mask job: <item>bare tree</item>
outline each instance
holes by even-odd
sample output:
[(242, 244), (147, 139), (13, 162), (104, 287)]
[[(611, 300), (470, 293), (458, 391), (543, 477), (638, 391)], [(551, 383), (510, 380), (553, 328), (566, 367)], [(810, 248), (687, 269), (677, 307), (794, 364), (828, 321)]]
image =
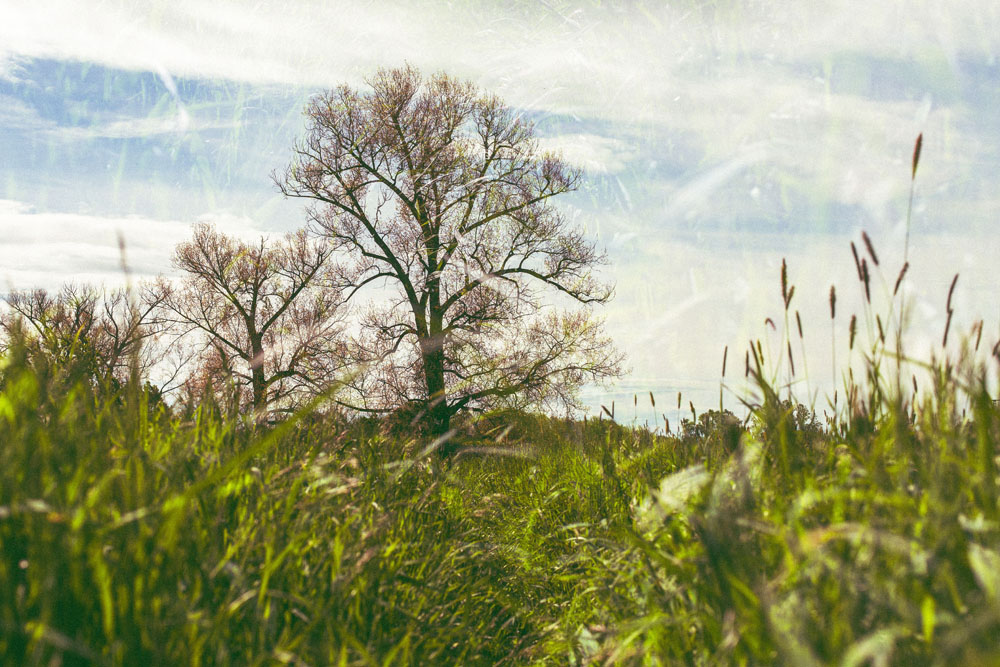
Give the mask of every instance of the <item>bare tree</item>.
[(291, 406), (297, 398), (323, 390), (331, 383), (342, 366), (341, 318), (337, 310), (340, 303), (338, 290), (329, 288), (326, 278), (331, 250), (327, 244), (309, 241), (304, 230), (273, 242), (263, 237), (254, 243), (240, 241), (219, 232), (208, 224), (197, 224), (191, 240), (178, 245), (172, 264), (186, 274), (177, 286), (162, 278), (159, 284), (165, 319), (177, 328), (177, 335), (190, 341), (197, 332), (199, 365), (189, 383), (219, 389), (230, 382), (237, 389), (237, 408), (252, 407), (260, 414), (266, 408)]
[(312, 228), (345, 258), (337, 283), (349, 299), (368, 287), (390, 287), (396, 298), (388, 302), (371, 300), (352, 352), (370, 364), (370, 372), (357, 377), (354, 408), (378, 410), (416, 400), (425, 402), (432, 433), (446, 433), (452, 415), (463, 408), (486, 409), (505, 402), (523, 405), (556, 402), (575, 407), (579, 385), (621, 375), (621, 358), (589, 310), (559, 315), (543, 304), (541, 294), (546, 288), (580, 304), (600, 304), (611, 298), (612, 289), (592, 274), (605, 259), (549, 200), (577, 188), (580, 175), (552, 154), (539, 152), (532, 125), (498, 99), (442, 73), (426, 79), (410, 67), (378, 71), (365, 94), (345, 85), (313, 98), (307, 108), (307, 131), (286, 171), (273, 177), (284, 195), (313, 200), (307, 211)]
[(100, 382), (121, 386), (132, 376), (145, 379), (157, 360), (157, 355), (151, 344), (162, 328), (155, 314), (159, 301), (149, 286), (142, 286), (134, 296), (125, 288), (106, 290), (87, 285), (67, 284), (54, 294), (42, 289), (10, 292), (4, 299), (9, 309), (0, 316), (0, 325), (9, 339), (17, 337), (32, 349), (61, 364), (74, 360), (84, 365), (90, 375)]

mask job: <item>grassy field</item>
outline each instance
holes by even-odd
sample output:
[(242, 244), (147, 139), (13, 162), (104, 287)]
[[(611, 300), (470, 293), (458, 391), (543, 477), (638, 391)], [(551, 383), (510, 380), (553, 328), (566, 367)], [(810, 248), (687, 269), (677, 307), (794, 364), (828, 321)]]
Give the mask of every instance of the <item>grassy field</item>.
[(463, 452), (446, 461), (397, 431), (306, 410), (281, 425), (253, 428), (225, 418), (207, 401), (189, 414), (175, 414), (140, 389), (100, 390), (74, 362), (58, 365), (9, 349), (0, 380), (0, 661), (12, 665), (254, 665), (615, 664), (1000, 665), (1000, 516), (998, 472), (1000, 413), (987, 392), (987, 367), (971, 353), (931, 365), (934, 382), (914, 399), (894, 374), (892, 348), (884, 334), (863, 352), (866, 377), (847, 381), (837, 415), (823, 425), (774, 387), (758, 354), (747, 357), (747, 372), (758, 398), (745, 425), (709, 412), (681, 438), (593, 419), (580, 422), (523, 414), (495, 414), (463, 426)]

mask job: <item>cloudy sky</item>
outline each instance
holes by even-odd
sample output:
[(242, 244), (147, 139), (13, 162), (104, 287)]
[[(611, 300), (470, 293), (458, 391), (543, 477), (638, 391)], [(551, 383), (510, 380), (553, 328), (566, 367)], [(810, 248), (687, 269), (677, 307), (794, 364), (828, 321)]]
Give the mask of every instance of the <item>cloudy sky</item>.
[[(790, 311), (800, 310), (806, 340), (793, 333), (797, 390), (821, 407), (834, 385), (831, 337), (844, 361), (849, 314), (863, 312), (849, 244), (867, 230), (882, 260), (875, 297), (890, 290), (902, 263), (914, 139), (923, 131), (924, 149), (915, 184), (908, 279), (909, 351), (926, 358), (942, 335), (949, 284), (960, 273), (952, 304), (959, 333), (981, 318), (990, 348), (1000, 334), (996, 265), (1000, 249), (1000, 5), (993, 0), (828, 0), (628, 2), (540, 0), (461, 2), (163, 1), (5, 0), (0, 6), (0, 274), (7, 287), (54, 286), (66, 281), (122, 282), (117, 236), (126, 240), (129, 266), (138, 277), (168, 272), (171, 250), (197, 220), (208, 220), (233, 233), (274, 233), (303, 225), (301, 202), (282, 200), (268, 176), (288, 161), (291, 145), (304, 128), (301, 110), (311, 94), (342, 82), (359, 85), (378, 67), (410, 63), (426, 71), (445, 70), (499, 94), (534, 119), (543, 142), (586, 170), (584, 186), (561, 203), (610, 255), (607, 277), (617, 282), (616, 300), (604, 310), (608, 329), (628, 355), (632, 373), (613, 392), (589, 392), (592, 405), (614, 401), (631, 418), (633, 393), (652, 391), (673, 409), (678, 390), (702, 409), (718, 403), (723, 348), (729, 346), (727, 406), (741, 394), (745, 342), (758, 338), (778, 349), (784, 324), (779, 277), (783, 258), (796, 289)], [(831, 285), (838, 286), (838, 315), (831, 328), (827, 297)], [(635, 411), (640, 419), (653, 419), (646, 394)], [(780, 381), (791, 377), (786, 366), (773, 369)]]

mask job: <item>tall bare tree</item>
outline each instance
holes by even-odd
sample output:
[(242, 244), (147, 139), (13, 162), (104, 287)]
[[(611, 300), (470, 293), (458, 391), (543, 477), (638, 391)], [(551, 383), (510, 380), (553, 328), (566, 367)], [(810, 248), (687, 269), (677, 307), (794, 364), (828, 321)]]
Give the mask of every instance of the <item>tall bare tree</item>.
[(307, 130), (287, 170), (273, 177), (284, 195), (312, 200), (307, 211), (313, 231), (325, 237), (345, 260), (337, 277), (348, 299), (370, 286), (391, 288), (394, 298), (388, 302), (371, 299), (353, 352), (370, 364), (370, 372), (358, 377), (355, 408), (377, 410), (415, 400), (425, 402), (432, 433), (446, 433), (452, 415), (464, 408), (484, 409), (510, 402), (521, 405), (556, 402), (574, 406), (579, 385), (620, 375), (621, 359), (589, 310), (561, 314), (544, 305), (541, 295), (546, 288), (578, 304), (600, 304), (610, 299), (613, 290), (592, 274), (605, 258), (550, 200), (577, 187), (580, 175), (553, 154), (539, 152), (533, 126), (495, 97), (442, 73), (425, 79), (412, 68), (379, 70), (365, 93), (344, 85), (312, 99), (306, 110)]
[(220, 389), (221, 383), (234, 382), (238, 393), (245, 391), (246, 405), (261, 413), (266, 408), (285, 408), (303, 395), (322, 391), (334, 380), (343, 363), (339, 290), (330, 287), (327, 275), (331, 248), (326, 243), (310, 241), (303, 230), (272, 242), (263, 237), (255, 242), (244, 242), (216, 231), (211, 225), (197, 224), (191, 240), (178, 245), (172, 264), (186, 274), (178, 285), (161, 278), (159, 286), (166, 320), (176, 326), (181, 337), (200, 332), (200, 366), (192, 381)]
[(124, 288), (107, 290), (89, 285), (66, 284), (55, 294), (43, 289), (11, 292), (3, 298), (8, 308), (0, 317), (0, 326), (9, 339), (16, 337), (29, 346), (30, 350), (43, 353), (58, 363), (68, 363), (71, 359), (84, 365), (91, 376), (100, 382), (121, 386), (134, 374), (144, 380), (158, 358), (151, 344), (163, 327), (154, 313), (158, 306), (158, 299), (148, 285), (139, 288), (134, 295)]

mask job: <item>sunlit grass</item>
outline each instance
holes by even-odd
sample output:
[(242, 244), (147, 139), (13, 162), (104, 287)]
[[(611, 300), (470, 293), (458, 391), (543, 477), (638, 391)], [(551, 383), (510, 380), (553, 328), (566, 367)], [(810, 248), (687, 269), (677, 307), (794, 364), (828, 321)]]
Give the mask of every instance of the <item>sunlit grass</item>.
[(687, 423), (678, 437), (620, 426), (605, 418), (581, 422), (515, 413), (490, 415), (460, 424), (462, 453), (445, 460), (406, 435), (406, 424), (392, 428), (305, 412), (271, 429), (229, 421), (208, 401), (183, 418), (138, 389), (95, 388), (84, 368), (34, 357), (15, 345), (6, 354), (0, 387), (0, 660), (4, 664), (704, 664), (874, 665), (997, 664), (1000, 657), (1000, 482), (998, 472), (1000, 414), (987, 389), (995, 360), (983, 361), (980, 327), (961, 353), (945, 353), (922, 367), (932, 383), (913, 391), (899, 370), (919, 362), (905, 358), (897, 290), (886, 289), (886, 310), (861, 312), (862, 333), (849, 334), (842, 315), (835, 335), (856, 337), (849, 361), (865, 371), (846, 374), (835, 413), (822, 425), (789, 394), (793, 346), (801, 336), (786, 277), (784, 359), (763, 359), (763, 346), (746, 355), (751, 415), (745, 426), (715, 411)]

